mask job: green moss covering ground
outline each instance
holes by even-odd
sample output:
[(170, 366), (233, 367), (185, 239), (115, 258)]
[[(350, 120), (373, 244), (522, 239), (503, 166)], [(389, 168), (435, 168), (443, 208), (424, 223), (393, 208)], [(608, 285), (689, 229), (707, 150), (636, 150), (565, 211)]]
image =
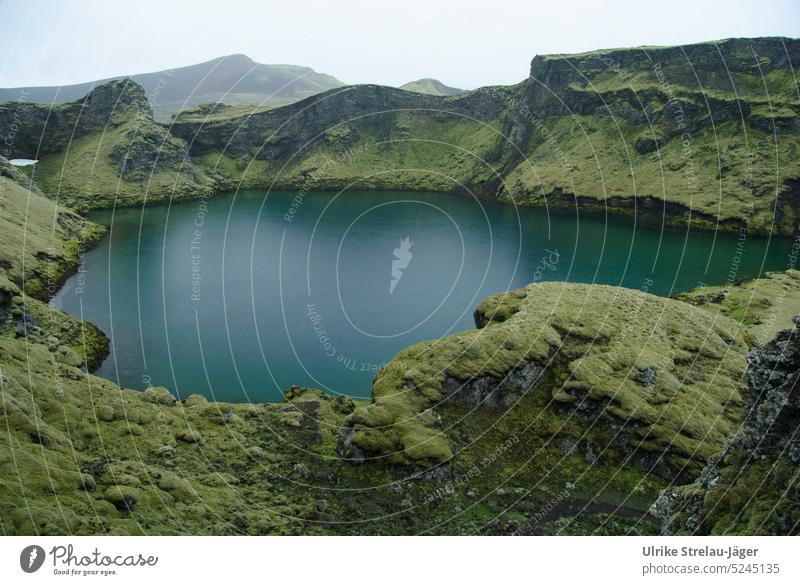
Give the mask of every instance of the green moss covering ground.
[(709, 463), (694, 483), (665, 490), (653, 506), (653, 513), (661, 519), (665, 533), (693, 534), (796, 535), (800, 532), (800, 404), (797, 390), (800, 385), (800, 319), (799, 315), (794, 318), (793, 327), (780, 331), (774, 339), (748, 353), (748, 409), (744, 423), (719, 454), (709, 459)]

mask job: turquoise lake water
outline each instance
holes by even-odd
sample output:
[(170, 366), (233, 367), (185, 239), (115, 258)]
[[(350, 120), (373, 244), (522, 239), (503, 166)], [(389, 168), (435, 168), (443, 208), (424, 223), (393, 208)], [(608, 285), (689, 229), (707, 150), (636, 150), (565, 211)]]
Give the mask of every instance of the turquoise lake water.
[(400, 349), (419, 341), (474, 327), (472, 313), (483, 297), (535, 281), (563, 280), (641, 288), (666, 296), (703, 284), (715, 284), (785, 268), (791, 242), (680, 230), (663, 230), (605, 217), (519, 208), (441, 194), (398, 192), (309, 193), (300, 198), (296, 192), (241, 192), (178, 205), (104, 211), (91, 218), (113, 228), (109, 237), (85, 256), (82, 272), (68, 280), (53, 302), (56, 306), (96, 324), (112, 338), (112, 353), (96, 373), (129, 388), (142, 389), (151, 384), (166, 386), (181, 397), (197, 392), (219, 401), (282, 401), (282, 391), (295, 383), (362, 398), (368, 396), (373, 375)]

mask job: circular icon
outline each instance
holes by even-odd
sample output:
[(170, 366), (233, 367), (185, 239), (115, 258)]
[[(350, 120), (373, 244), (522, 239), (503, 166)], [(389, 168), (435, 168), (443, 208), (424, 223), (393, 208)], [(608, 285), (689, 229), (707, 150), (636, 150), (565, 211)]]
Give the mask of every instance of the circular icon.
[(20, 565), (23, 571), (27, 573), (34, 573), (42, 566), (45, 560), (45, 551), (41, 546), (35, 545), (30, 545), (23, 549), (20, 555)]

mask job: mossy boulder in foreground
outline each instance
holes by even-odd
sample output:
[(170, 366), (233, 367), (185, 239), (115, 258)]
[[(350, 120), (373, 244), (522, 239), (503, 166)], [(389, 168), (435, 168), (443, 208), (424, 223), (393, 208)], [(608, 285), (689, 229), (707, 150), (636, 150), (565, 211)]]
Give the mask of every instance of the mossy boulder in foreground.
[(601, 428), (608, 434), (591, 447), (599, 453), (612, 447), (626, 451), (634, 462), (667, 478), (694, 472), (733, 434), (744, 413), (740, 389), (749, 337), (741, 325), (726, 317), (714, 316), (688, 304), (632, 290), (604, 286), (557, 283), (542, 283), (487, 298), (474, 313), (480, 330), (462, 332), (437, 341), (425, 341), (404, 350), (375, 378), (372, 401), (349, 416), (339, 442), (341, 455), (360, 461), (371, 460), (429, 468), (449, 461), (459, 446), (440, 417), (451, 409), (470, 408), (526, 415), (532, 425), (580, 420), (585, 429)]

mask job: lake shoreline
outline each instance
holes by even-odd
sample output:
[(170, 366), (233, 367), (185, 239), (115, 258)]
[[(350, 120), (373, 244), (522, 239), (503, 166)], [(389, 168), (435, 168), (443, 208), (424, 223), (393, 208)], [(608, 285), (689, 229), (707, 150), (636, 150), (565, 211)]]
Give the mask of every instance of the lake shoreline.
[[(405, 191), (471, 198), (481, 202), (487, 202), (517, 208), (575, 211), (590, 216), (622, 219), (640, 225), (678, 231), (696, 230), (711, 233), (736, 234), (744, 228), (750, 236), (790, 240), (800, 235), (800, 225), (795, 226), (794, 233), (782, 233), (776, 230), (750, 229), (745, 219), (719, 219), (716, 215), (697, 210), (692, 210), (684, 205), (647, 195), (629, 196), (610, 196), (604, 199), (558, 191), (554, 191), (541, 196), (544, 201), (521, 198), (515, 201), (508, 196), (499, 197), (461, 189), (443, 190), (435, 188), (423, 189), (421, 185), (379, 184), (354, 188), (352, 181), (315, 183), (312, 190), (316, 192), (337, 193), (345, 190), (386, 192)], [(207, 192), (200, 191), (187, 193), (180, 196), (148, 194), (144, 199), (120, 198), (108, 204), (103, 201), (89, 209), (88, 213), (145, 206), (156, 206), (188, 203), (204, 199), (210, 200), (226, 194), (258, 190), (275, 191), (296, 191), (309, 190), (306, 183), (294, 181), (282, 182), (275, 181), (253, 182), (240, 181), (236, 189)]]
[[(668, 227), (660, 230), (640, 222), (633, 223), (627, 218), (607, 214), (599, 219), (596, 214), (577, 214), (567, 209), (556, 207), (550, 209), (548, 213), (543, 210), (530, 207), (518, 207), (516, 215), (512, 206), (498, 202), (486, 206), (483, 201), (478, 202), (458, 203), (465, 198), (454, 194), (425, 192), (429, 197), (422, 196), (417, 199), (423, 206), (439, 204), (448, 209), (448, 200), (454, 208), (463, 208), (482, 209), (484, 213), (488, 212), (495, 222), (502, 220), (499, 224), (500, 228), (495, 233), (505, 233), (506, 239), (517, 240), (509, 236), (509, 221), (513, 223), (521, 221), (529, 227), (528, 231), (520, 232), (519, 237), (520, 250), (529, 249), (529, 253), (523, 253), (523, 257), (531, 261), (535, 260), (533, 251), (543, 249), (549, 240), (558, 244), (563, 252), (570, 249), (570, 245), (564, 243), (565, 238), (571, 242), (571, 230), (580, 225), (581, 243), (585, 248), (584, 236), (590, 244), (600, 236), (605, 242), (606, 251), (601, 254), (604, 263), (610, 263), (607, 268), (594, 275), (582, 273), (572, 274), (572, 269), (568, 274), (546, 271), (546, 280), (616, 285), (623, 288), (640, 289), (640, 283), (650, 272), (639, 272), (638, 276), (625, 277), (624, 281), (617, 276), (617, 269), (625, 259), (626, 251), (630, 262), (632, 253), (638, 257), (642, 254), (648, 254), (650, 249), (656, 245), (652, 242), (664, 240), (666, 246), (675, 248), (676, 243), (680, 248), (688, 246), (689, 251), (695, 248), (698, 242), (701, 248), (712, 246), (712, 238), (720, 250), (721, 259), (715, 254), (716, 259), (715, 264), (725, 263), (730, 260), (730, 255), (726, 258), (724, 250), (729, 249), (732, 254), (732, 247), (735, 242), (731, 236), (727, 235), (719, 240), (698, 229), (684, 230)], [(267, 205), (264, 210), (270, 210), (264, 216), (260, 216), (259, 222), (265, 221), (270, 222), (273, 227), (281, 230), (297, 222), (288, 222), (284, 223), (285, 219), (282, 215), (288, 203), (294, 199), (294, 192), (275, 189), (268, 195), (258, 191), (220, 192), (211, 197), (200, 199), (183, 199), (168, 201), (153, 201), (150, 207), (139, 208), (130, 206), (107, 210), (94, 210), (88, 214), (88, 220), (106, 226), (110, 225), (112, 215), (114, 219), (114, 225), (105, 238), (115, 234), (121, 239), (121, 245), (125, 245), (126, 237), (132, 237), (131, 230), (137, 230), (140, 222), (142, 213), (156, 213), (145, 224), (159, 221), (163, 222), (165, 217), (169, 218), (170, 231), (182, 225), (180, 218), (184, 216), (195, 217), (194, 208), (198, 206), (198, 202), (215, 203), (213, 213), (220, 221), (224, 221), (224, 216), (232, 212), (236, 215), (240, 215), (240, 206), (247, 206), (251, 217), (255, 218), (258, 206)], [(669, 272), (674, 268), (668, 268), (659, 264), (664, 278), (658, 277), (659, 286), (650, 291), (656, 296), (671, 297), (694, 288), (694, 276), (672, 281), (678, 276), (677, 272)], [(368, 206), (376, 205), (381, 208), (381, 201), (388, 200), (416, 199), (407, 192), (354, 192), (346, 193), (338, 200), (344, 202), (348, 200), (348, 195), (354, 195), (352, 201)], [(304, 206), (311, 206), (304, 213), (305, 217), (301, 223), (312, 222), (316, 216), (315, 205), (325, 206), (331, 198), (330, 192), (315, 191), (309, 193), (311, 198), (304, 202)], [(542, 278), (541, 274), (532, 276), (529, 269), (533, 267), (524, 265), (518, 269), (515, 284), (507, 283), (506, 288), (494, 288), (478, 296), (478, 300), (487, 294), (501, 290), (511, 290), (517, 287)], [(776, 269), (776, 254), (772, 254), (771, 264), (763, 265), (760, 269), (751, 263), (749, 269), (742, 272), (746, 279), (757, 278), (762, 274)], [(368, 364), (375, 360), (374, 352), (366, 350), (357, 344), (344, 352), (347, 358), (361, 358), (366, 356)], [(93, 324), (100, 323), (101, 331), (108, 330), (108, 315), (102, 317), (103, 309), (98, 309), (100, 315), (96, 314), (92, 315), (90, 310), (85, 317), (86, 321)], [(112, 278), (111, 273), (106, 274), (104, 270), (97, 272), (98, 266), (92, 267), (90, 261), (89, 272), (97, 275), (93, 278), (99, 278), (98, 283), (102, 284), (103, 279), (110, 279), (109, 283), (120, 287), (119, 279)], [(332, 336), (334, 341), (340, 341), (340, 335), (346, 335), (347, 330), (341, 331), (334, 322), (329, 322), (326, 316), (325, 326)], [(774, 245), (768, 243), (766, 239), (753, 236), (752, 241), (758, 244), (751, 250), (750, 255), (755, 254), (755, 258), (763, 258), (758, 255), (767, 252), (758, 252), (762, 247)], [(132, 236), (141, 238), (140, 242), (143, 243), (159, 234), (165, 229), (166, 225), (159, 223), (155, 232), (142, 233), (138, 236)], [(358, 394), (364, 394), (369, 388), (348, 386), (338, 382), (332, 384), (332, 388), (347, 388), (347, 392), (354, 392)], [(289, 382), (304, 385), (309, 385), (309, 381), (299, 378), (290, 380), (285, 376), (275, 387), (288, 387)], [(682, 262), (687, 266), (695, 266), (695, 273), (701, 262), (705, 263), (705, 258), (698, 259), (689, 255)], [(727, 276), (716, 273), (716, 277), (696, 281), (705, 284), (724, 283)], [(403, 339), (403, 343), (412, 344), (422, 339), (435, 338), (438, 334), (429, 331), (412, 340)], [(117, 339), (115, 346), (118, 357), (126, 355), (124, 340)], [(387, 361), (407, 344), (385, 351), (382, 360)], [(124, 386), (138, 388), (136, 381), (124, 380), (125, 375), (117, 373), (120, 377), (119, 382)], [(122, 325), (123, 329), (119, 329), (120, 325), (115, 323), (114, 330), (124, 337), (132, 331), (129, 327)], [(208, 266), (214, 272), (217, 260), (204, 257), (204, 272)], [(93, 367), (90, 371), (97, 373), (105, 365), (111, 351), (107, 351), (98, 367)], [(459, 323), (457, 327), (451, 331), (458, 331), (474, 328), (474, 322), (467, 324)], [(150, 311), (155, 306), (152, 301), (144, 300), (141, 306), (143, 311)], [(303, 322), (296, 319), (290, 319), (293, 330), (296, 326), (301, 333), (303, 329)], [(77, 310), (73, 305), (71, 309), (59, 302), (54, 305), (75, 315)], [(481, 239), (474, 230), (472, 235), (468, 237), (476, 247)], [(109, 373), (110, 370), (100, 374), (116, 382), (115, 374)], [(108, 242), (104, 238), (92, 244), (91, 249), (104, 244)], [(162, 384), (166, 383), (162, 377), (153, 377), (153, 384)], [(166, 244), (168, 250), (177, 250), (174, 246), (180, 243), (174, 241)], [(578, 250), (578, 256), (573, 258), (570, 265), (579, 257), (585, 264), (586, 257)], [(326, 222), (332, 229), (336, 229), (336, 217)], [(167, 283), (165, 293), (180, 291)], [(279, 369), (287, 369), (289, 366), (281, 366), (279, 362), (270, 361), (270, 367), (274, 367), (275, 362), (279, 364)], [(119, 266), (119, 260), (110, 261), (109, 267)], [(124, 370), (124, 364), (127, 358), (122, 357), (120, 367)], [(91, 302), (91, 296), (83, 298), (84, 303)], [(142, 349), (127, 355), (136, 357)], [(262, 201), (266, 196), (271, 200), (268, 205)], [(509, 250), (499, 256), (509, 258)], [(94, 259), (96, 263), (105, 264), (105, 260)], [(686, 269), (682, 268), (680, 274), (688, 276)], [(239, 335), (234, 335), (233, 340), (238, 343)], [(635, 260), (633, 265), (642, 264), (641, 260)], [(125, 262), (134, 262), (133, 257), (129, 257)], [(258, 244), (258, 249), (266, 250), (262, 244)], [(115, 299), (115, 308), (122, 305)], [(301, 234), (304, 228), (300, 226), (292, 229), (299, 229)], [(148, 347), (148, 352), (152, 351), (148, 342), (144, 347)], [(619, 243), (636, 237), (623, 245)], [(554, 240), (550, 240), (550, 234), (551, 228)], [(667, 265), (672, 265), (673, 261), (667, 261)], [(130, 298), (128, 302), (139, 302)], [(417, 233), (417, 238), (422, 237), (421, 233)], [(92, 216), (96, 211), (100, 216)], [(468, 229), (469, 223), (462, 226)], [(72, 293), (66, 290), (67, 297)], [(154, 365), (159, 359), (152, 360)], [(124, 223), (118, 225), (118, 219)], [(569, 227), (571, 223), (575, 223), (574, 227)], [(117, 229), (126, 229), (121, 233)], [(128, 288), (134, 284), (128, 282)], [(179, 387), (187, 385), (178, 383)], [(600, 248), (598, 240), (596, 248)], [(207, 253), (210, 249), (203, 248)], [(180, 394), (186, 393), (179, 389)], [(58, 292), (64, 289), (62, 285)], [(102, 307), (102, 302), (96, 307)], [(261, 367), (254, 363), (254, 367)], [(645, 291), (650, 287), (645, 286)], [(422, 225), (428, 225), (423, 221)], [(470, 307), (474, 309), (474, 304)]]

